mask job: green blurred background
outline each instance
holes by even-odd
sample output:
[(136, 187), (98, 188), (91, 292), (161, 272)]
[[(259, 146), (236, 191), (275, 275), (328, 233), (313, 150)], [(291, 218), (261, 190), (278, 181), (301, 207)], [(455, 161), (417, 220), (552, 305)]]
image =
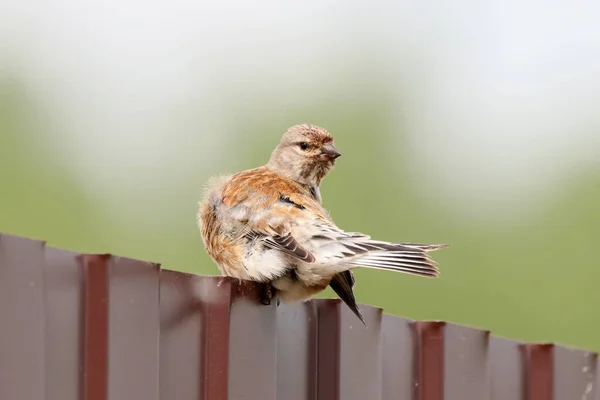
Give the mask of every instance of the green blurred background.
[(195, 220), (196, 206), (206, 180), (213, 175), (254, 167), (265, 162), (286, 128), (303, 121), (323, 126), (332, 133), (343, 156), (322, 185), (324, 204), (340, 227), (392, 241), (449, 243), (451, 247), (433, 254), (443, 273), (437, 281), (380, 271), (356, 271), (358, 300), (413, 319), (438, 319), (485, 328), (503, 336), (530, 341), (550, 341), (600, 351), (600, 266), (595, 249), (600, 238), (600, 119), (595, 106), (600, 102), (600, 35), (598, 6), (580, 4), (570, 9), (541, 10), (528, 1), (517, 16), (500, 2), (467, 2), (450, 11), (441, 4), (391, 3), (379, 9), (352, 2), (307, 3), (290, 7), (271, 1), (257, 8), (236, 1), (217, 4), (143, 2), (66, 3), (40, 9), (15, 4), (1, 11), (0, 84), (0, 231), (45, 240), (48, 244), (81, 252), (106, 252), (163, 263), (165, 268), (204, 274), (219, 273), (204, 252)]

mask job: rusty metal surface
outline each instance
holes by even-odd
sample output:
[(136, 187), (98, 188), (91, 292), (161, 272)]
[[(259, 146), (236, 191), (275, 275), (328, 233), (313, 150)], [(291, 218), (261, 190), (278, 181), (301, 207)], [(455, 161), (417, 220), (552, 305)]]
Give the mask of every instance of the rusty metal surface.
[(258, 301), (260, 286), (222, 277), (204, 277), (160, 269), (157, 264), (108, 255), (82, 255), (49, 247), (42, 242), (0, 234), (0, 400), (39, 400), (217, 400), (221, 399), (308, 400), (402, 399), (413, 400), (600, 400), (600, 361), (595, 353), (549, 344), (526, 344), (492, 335), (487, 331), (438, 321), (414, 321), (384, 314), (381, 309), (362, 305), (366, 327), (338, 300), (328, 299), (293, 304), (264, 306)]

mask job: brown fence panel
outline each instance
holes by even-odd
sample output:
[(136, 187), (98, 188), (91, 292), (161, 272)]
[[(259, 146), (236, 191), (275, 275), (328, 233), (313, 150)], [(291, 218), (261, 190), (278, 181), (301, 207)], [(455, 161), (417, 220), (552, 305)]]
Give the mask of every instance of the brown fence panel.
[(158, 400), (159, 344), (159, 312), (158, 283), (159, 269), (157, 265), (140, 261), (106, 255), (83, 255), (82, 260), (84, 272), (84, 366), (85, 370), (83, 388), (86, 400), (124, 400), (141, 398), (152, 400)]
[(108, 333), (109, 339), (108, 366), (109, 400), (130, 400), (134, 399), (159, 400), (159, 265), (120, 257), (110, 257), (109, 282), (109, 320)]
[(488, 362), (489, 340), (489, 332), (464, 326), (447, 323), (444, 330), (444, 400), (491, 400)]
[(367, 327), (339, 300), (335, 299), (315, 300), (318, 313), (318, 399), (339, 400), (357, 400), (368, 399), (377, 400), (382, 398), (382, 337), (381, 333), (382, 309), (363, 305), (361, 307)]
[(46, 395), (45, 400), (81, 400), (82, 357), (83, 295), (83, 273), (80, 262), (81, 258), (78, 254), (46, 246), (45, 255), (45, 292), (46, 334), (45, 347)]
[(156, 264), (107, 255), (81, 255), (45, 246), (43, 242), (0, 234), (0, 399), (87, 400), (216, 400), (220, 399), (303, 400), (388, 400), (395, 399), (418, 400), (600, 400), (600, 361), (597, 354), (550, 344), (525, 344), (489, 335), (488, 331), (437, 321), (414, 321), (382, 314), (382, 309), (361, 305), (367, 327), (339, 300), (331, 299), (277, 306), (275, 301), (268, 307), (259, 303), (259, 285), (220, 277), (205, 277), (171, 271), (162, 271)]
[(554, 375), (555, 379), (554, 386), (554, 399), (570, 399), (593, 400), (598, 399), (597, 376), (597, 366), (598, 358), (596, 354), (585, 351), (571, 349), (560, 346), (554, 346)]
[[(596, 388), (596, 398), (594, 399), (591, 400), (600, 400), (600, 358), (596, 352), (596, 378), (594, 387)], [(587, 400), (589, 399), (584, 399)]]
[(276, 366), (277, 348), (276, 303), (264, 306), (258, 302), (258, 285), (217, 277), (200, 277), (163, 270), (161, 277), (161, 399), (211, 399), (242, 398), (267, 400), (276, 398)]
[(417, 321), (414, 326), (417, 354), (415, 358), (415, 374), (416, 378), (415, 387), (415, 398), (418, 400), (444, 400), (444, 371), (445, 367), (444, 352), (444, 336), (445, 322)]
[(195, 296), (194, 287), (200, 283), (201, 277), (162, 269), (160, 276), (160, 400), (167, 400), (173, 399), (182, 400), (203, 400), (204, 379), (202, 374), (203, 348), (202, 333), (203, 325), (199, 299)]
[(383, 364), (382, 400), (412, 399), (417, 382), (415, 375), (414, 361), (417, 354), (415, 347), (414, 326), (414, 321), (386, 314), (384, 314), (382, 324), (383, 346), (382, 350)]
[(492, 399), (497, 400), (524, 400), (524, 388), (525, 382), (523, 360), (521, 348), (521, 344), (515, 341), (497, 337), (492, 337), (490, 341), (490, 351), (489, 355), (490, 361)]
[(317, 400), (317, 390), (317, 312), (313, 302), (303, 302), (289, 305), (280, 305), (278, 309), (277, 332), (277, 399), (294, 400)]
[(231, 399), (251, 399), (276, 400), (277, 386), (276, 382), (277, 376), (277, 306), (274, 300), (269, 307), (262, 305), (259, 301), (258, 285), (251, 284), (244, 282), (231, 281), (233, 291), (232, 296), (229, 359), (229, 395)]
[(0, 399), (43, 399), (45, 392), (45, 348), (44, 267), (45, 258), (43, 242), (5, 235), (0, 235), (0, 353)]
[(524, 373), (525, 379), (524, 384), (525, 400), (555, 400), (554, 395), (554, 356), (553, 345), (549, 344), (526, 344), (520, 346), (522, 350), (524, 361)]
[(110, 268), (108, 260), (110, 256), (106, 255), (87, 255), (82, 257), (84, 288), (83, 334), (82, 338), (83, 366), (83, 380), (82, 385), (83, 395), (86, 400), (108, 400), (108, 359), (109, 345), (108, 341), (109, 307), (109, 287), (110, 283), (109, 272)]
[(384, 370), (383, 387), (384, 399), (393, 399), (414, 398), (420, 400), (487, 399), (491, 398), (488, 362), (489, 332), (462, 326), (433, 321), (412, 321), (385, 315), (384, 320), (384, 351), (383, 360)]
[(230, 342), (231, 320), (232, 287), (230, 280), (218, 280), (213, 278), (203, 277), (197, 283), (194, 290), (194, 295), (201, 300), (201, 308), (203, 327), (202, 337), (203, 343), (201, 349), (204, 400), (215, 398), (230, 398), (229, 388), (230, 378)]

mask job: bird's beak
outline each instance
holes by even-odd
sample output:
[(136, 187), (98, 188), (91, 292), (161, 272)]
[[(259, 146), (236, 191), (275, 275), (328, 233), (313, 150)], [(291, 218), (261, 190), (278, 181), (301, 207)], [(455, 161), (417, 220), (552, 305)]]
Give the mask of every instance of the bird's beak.
[(332, 144), (327, 144), (321, 147), (321, 152), (332, 160), (334, 160), (339, 157), (341, 156), (341, 154), (336, 147)]

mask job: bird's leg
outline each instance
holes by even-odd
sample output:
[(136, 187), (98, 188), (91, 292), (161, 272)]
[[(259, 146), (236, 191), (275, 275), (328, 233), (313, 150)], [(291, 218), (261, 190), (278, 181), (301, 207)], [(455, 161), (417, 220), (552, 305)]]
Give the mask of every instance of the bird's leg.
[(263, 305), (270, 305), (273, 298), (275, 296), (276, 290), (272, 285), (271, 282), (267, 282), (262, 284), (263, 287), (260, 294), (260, 300)]

